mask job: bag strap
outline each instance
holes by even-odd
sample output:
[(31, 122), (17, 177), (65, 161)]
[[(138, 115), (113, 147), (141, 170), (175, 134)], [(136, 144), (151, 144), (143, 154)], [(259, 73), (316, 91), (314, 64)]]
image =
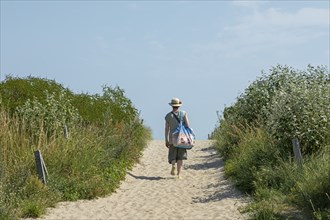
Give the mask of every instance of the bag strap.
[[(181, 121), (176, 114), (173, 113), (175, 112), (171, 112), (178, 122), (180, 123)], [(181, 114), (180, 110), (179, 112), (179, 116)]]

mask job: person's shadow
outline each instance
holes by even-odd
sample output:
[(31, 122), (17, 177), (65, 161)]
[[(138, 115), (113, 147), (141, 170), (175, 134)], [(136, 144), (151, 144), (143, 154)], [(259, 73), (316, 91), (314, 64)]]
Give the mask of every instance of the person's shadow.
[(160, 180), (165, 179), (167, 178), (161, 177), (155, 177), (141, 176), (137, 176), (129, 172), (127, 172), (128, 174), (136, 179), (147, 180), (153, 181), (156, 180)]

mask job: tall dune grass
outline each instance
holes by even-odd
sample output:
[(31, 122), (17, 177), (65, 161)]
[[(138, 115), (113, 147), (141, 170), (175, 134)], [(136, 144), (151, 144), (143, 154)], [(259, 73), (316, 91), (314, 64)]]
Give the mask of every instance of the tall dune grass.
[[(20, 217), (37, 217), (43, 214), (46, 207), (52, 206), (57, 202), (63, 200), (89, 199), (105, 195), (113, 192), (125, 175), (127, 170), (137, 161), (146, 143), (150, 138), (150, 132), (137, 121), (112, 123), (105, 122), (103, 127), (98, 127), (91, 125), (87, 126), (79, 124), (69, 127), (69, 138), (65, 139), (61, 129), (50, 134), (43, 127), (44, 120), (34, 121), (36, 129), (31, 137), (31, 125), (23, 118), (16, 116), (10, 116), (5, 110), (0, 109), (0, 208), (0, 219), (14, 219)], [(34, 150), (41, 150), (49, 175), (45, 187), (38, 179), (35, 165)]]

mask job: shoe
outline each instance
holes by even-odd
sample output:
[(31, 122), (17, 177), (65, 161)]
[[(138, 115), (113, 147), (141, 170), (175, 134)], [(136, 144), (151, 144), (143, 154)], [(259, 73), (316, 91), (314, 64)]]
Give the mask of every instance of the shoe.
[(175, 175), (175, 166), (172, 166), (171, 173), (171, 175)]
[(182, 178), (182, 176), (177, 175), (177, 179), (181, 180)]

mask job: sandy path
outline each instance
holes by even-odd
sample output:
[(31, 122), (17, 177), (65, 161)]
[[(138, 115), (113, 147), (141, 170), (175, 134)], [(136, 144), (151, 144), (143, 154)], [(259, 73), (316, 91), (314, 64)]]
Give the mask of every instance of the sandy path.
[(145, 150), (140, 163), (135, 166), (132, 171), (128, 172), (125, 180), (117, 191), (110, 196), (93, 200), (72, 202), (65, 202), (59, 203), (57, 207), (48, 210), (46, 215), (41, 219), (245, 219), (238, 211), (238, 207), (243, 206), (245, 203), (241, 194), (231, 186), (229, 182), (223, 178), (223, 163), (216, 154), (215, 150), (211, 146), (211, 141), (197, 141), (195, 148), (188, 151), (188, 159), (185, 163), (182, 173), (183, 179), (179, 180), (170, 175), (170, 166), (167, 162), (167, 149), (164, 145), (164, 141), (151, 141)]

